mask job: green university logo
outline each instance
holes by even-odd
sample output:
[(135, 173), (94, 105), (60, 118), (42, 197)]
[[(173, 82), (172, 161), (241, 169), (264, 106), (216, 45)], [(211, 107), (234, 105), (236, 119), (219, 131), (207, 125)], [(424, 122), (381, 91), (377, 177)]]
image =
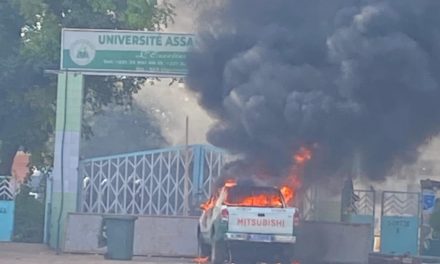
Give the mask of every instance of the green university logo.
[(96, 52), (95, 48), (94, 47), (89, 41), (85, 40), (78, 40), (73, 43), (70, 48), (70, 52), (69, 52), (71, 60), (76, 64), (80, 66), (84, 66), (87, 65), (92, 62), (95, 56)]

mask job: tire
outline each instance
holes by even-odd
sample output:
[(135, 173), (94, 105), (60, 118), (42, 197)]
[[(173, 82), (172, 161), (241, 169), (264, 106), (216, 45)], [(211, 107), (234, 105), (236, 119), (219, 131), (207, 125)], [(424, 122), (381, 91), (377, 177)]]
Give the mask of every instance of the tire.
[(289, 256), (285, 255), (283, 256), (282, 256), (280, 260), (280, 264), (292, 264), (293, 260), (294, 259)]
[(200, 232), (198, 234), (198, 246), (199, 252), (198, 252), (200, 256), (206, 257), (210, 257), (211, 253), (211, 249), (209, 245), (205, 243)]
[(230, 256), (232, 263), (239, 264), (255, 264), (257, 263), (256, 259), (254, 255), (249, 255), (245, 250), (238, 248), (230, 247), (228, 253), (230, 254), (229, 258)]
[(280, 264), (292, 264), (292, 263), (294, 259), (294, 248), (288, 247), (283, 250), (283, 253), (280, 259)]
[(214, 264), (223, 264), (227, 259), (228, 254), (226, 246), (224, 242), (222, 241), (214, 241), (211, 247), (211, 263)]
[[(241, 258), (243, 259), (239, 259), (232, 261), (236, 264), (255, 264), (258, 262), (252, 259), (248, 259), (244, 258), (245, 259)], [(289, 264), (291, 264), (290, 262)]]

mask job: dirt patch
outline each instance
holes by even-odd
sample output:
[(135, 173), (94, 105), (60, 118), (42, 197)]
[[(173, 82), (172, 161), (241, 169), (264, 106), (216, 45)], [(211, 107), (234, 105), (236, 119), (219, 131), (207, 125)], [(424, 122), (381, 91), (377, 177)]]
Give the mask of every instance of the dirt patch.
[(17, 264), (45, 264), (49, 263), (54, 264), (103, 264), (134, 263), (153, 264), (158, 263), (181, 264), (187, 264), (192, 262), (188, 259), (164, 258), (134, 257), (132, 261), (113, 261), (105, 260), (102, 255), (90, 255), (66, 254), (56, 255), (54, 251), (50, 250), (47, 246), (39, 244), (4, 243), (0, 243), (0, 263)]

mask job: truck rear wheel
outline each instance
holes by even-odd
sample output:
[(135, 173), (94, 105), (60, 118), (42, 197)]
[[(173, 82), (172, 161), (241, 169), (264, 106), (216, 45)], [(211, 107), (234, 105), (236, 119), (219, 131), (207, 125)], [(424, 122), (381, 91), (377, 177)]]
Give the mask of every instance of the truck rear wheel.
[(290, 256), (285, 255), (283, 256), (282, 256), (280, 260), (280, 264), (290, 264), (294, 261), (293, 260)]
[(227, 253), (227, 249), (225, 243), (222, 241), (214, 241), (212, 245), (211, 246), (211, 260), (212, 264), (223, 264), (227, 259), (228, 254)]
[(288, 247), (284, 249), (280, 259), (280, 264), (291, 264), (293, 262), (294, 258), (294, 248), (292, 247)]

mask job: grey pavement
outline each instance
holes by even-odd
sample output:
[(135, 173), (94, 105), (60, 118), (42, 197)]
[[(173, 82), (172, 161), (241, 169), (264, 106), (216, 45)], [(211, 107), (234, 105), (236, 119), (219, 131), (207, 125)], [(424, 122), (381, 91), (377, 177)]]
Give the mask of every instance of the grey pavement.
[(47, 246), (39, 244), (8, 243), (0, 243), (0, 264), (98, 264), (141, 263), (154, 264), (158, 263), (171, 264), (187, 264), (192, 263), (192, 259), (174, 258), (163, 258), (141, 257), (134, 257), (132, 261), (123, 261), (105, 260), (102, 255), (91, 255), (69, 254), (56, 255), (54, 251), (50, 250)]

